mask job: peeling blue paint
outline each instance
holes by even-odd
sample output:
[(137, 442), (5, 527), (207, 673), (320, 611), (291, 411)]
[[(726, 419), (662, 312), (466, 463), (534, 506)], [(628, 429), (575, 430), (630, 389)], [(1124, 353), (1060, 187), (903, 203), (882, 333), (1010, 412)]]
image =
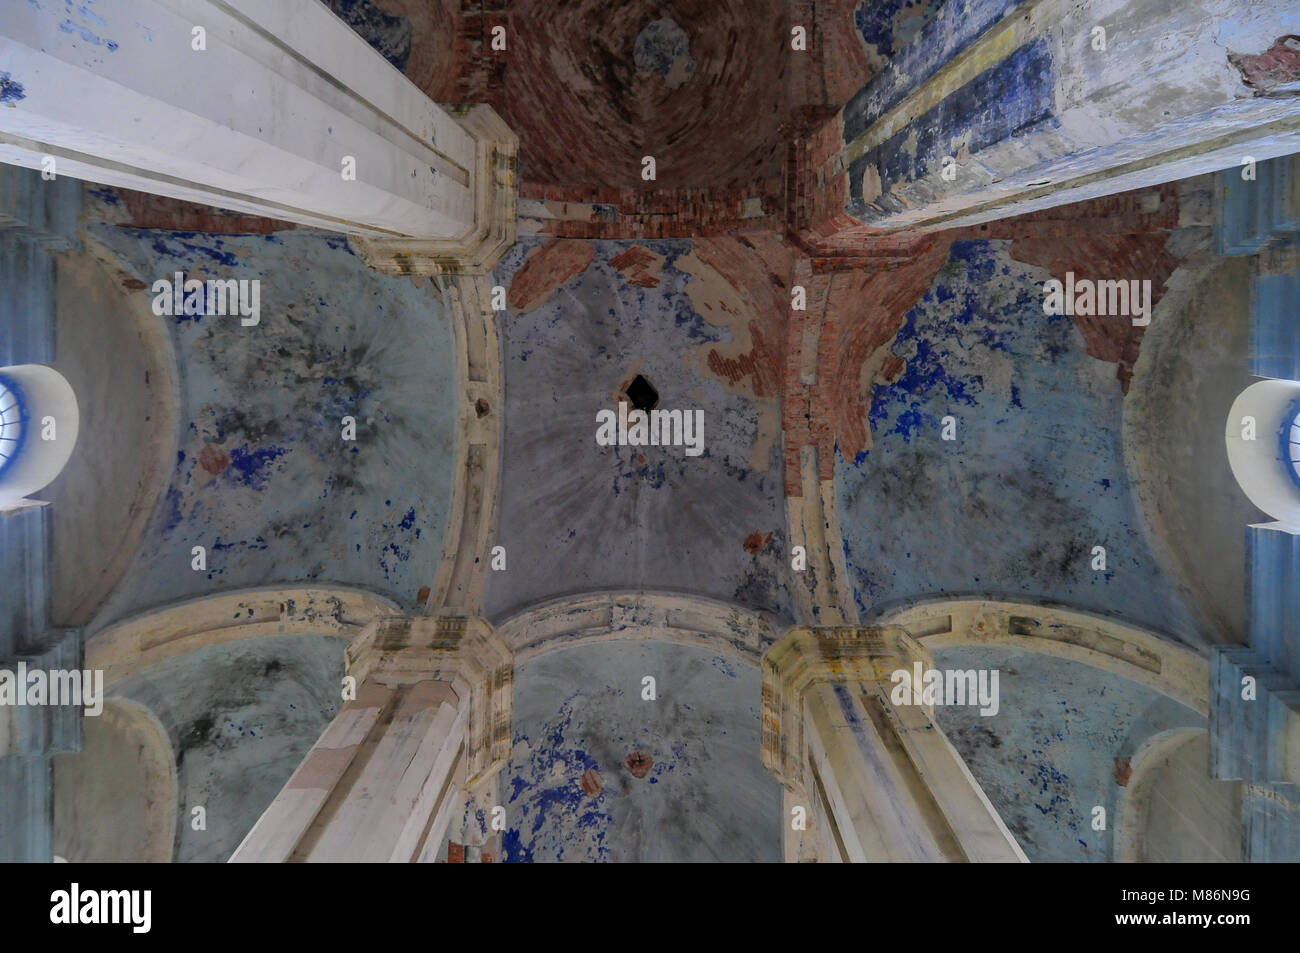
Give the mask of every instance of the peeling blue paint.
[(955, 154), (960, 142), (973, 154), (1051, 118), (1054, 106), (1054, 73), (1047, 39), (1041, 39), (1022, 47), (957, 90), (854, 162), (850, 168), (851, 203), (861, 210), (863, 173), (869, 165), (878, 170), (883, 195), (874, 201), (878, 207), (892, 206), (890, 188), (919, 179), (938, 167), (943, 156)]
[[(1123, 396), (1114, 386), (1112, 365), (1088, 356), (1082, 337), (1068, 317), (1042, 313), (1042, 270), (1011, 259), (1006, 242), (958, 241), (931, 286), (908, 313), (890, 350), (906, 362), (896, 382), (874, 386), (869, 413), (873, 447), (850, 461), (837, 456), (836, 475), (845, 558), (857, 602), (867, 617), (919, 598), (977, 594), (1046, 600), (1119, 616), (1168, 634), (1196, 630), (1185, 604), (1155, 558), (1129, 488), (1121, 437)], [(1089, 560), (1094, 545), (1107, 547), (1107, 572), (1093, 572)], [(953, 416), (956, 440), (941, 440), (942, 419)]]
[[(341, 580), (388, 596), (414, 609), (418, 591), (436, 572), (450, 496), (455, 424), (451, 329), (437, 288), (377, 274), (353, 256), (339, 237), (295, 229), (269, 241), (263, 235), (212, 235), (91, 225), (91, 232), (147, 285), (135, 293), (150, 302), (152, 281), (180, 272), (195, 277), (245, 278), (261, 282), (261, 323), (243, 328), (237, 320), (174, 321), (163, 317), (181, 368), (178, 449), (171, 481), (141, 549), (104, 611), (106, 619), (230, 587)], [(191, 546), (208, 547), (208, 573), (189, 572)], [(354, 444), (340, 438), (345, 414), (359, 422)], [(418, 472), (420, 481), (393, 481), (393, 472)]]
[(373, 0), (329, 0), (330, 8), (380, 54), (400, 71), (405, 71), (412, 45), (413, 27), (410, 21), (404, 17), (387, 13)]
[[(862, 0), (855, 12), (855, 22), (865, 42), (873, 45), (890, 59), (846, 105), (844, 115), (846, 142), (854, 139), (954, 57), (969, 46), (991, 26), (1020, 4), (1023, 0), (964, 0), (959, 4), (940, 0), (939, 5), (929, 0), (887, 0), (881, 4), (874, 0)], [(912, 7), (904, 21), (906, 33), (896, 34), (895, 22), (904, 7)]]
[[(758, 760), (759, 715), (753, 703), (761, 684), (757, 670), (699, 647), (639, 641), (572, 646), (531, 660), (516, 672), (513, 752), (502, 779), (510, 821), (502, 843), (506, 861), (771, 860), (779, 859), (780, 789)], [(653, 670), (666, 688), (652, 705), (639, 697), (640, 676)], [(637, 779), (625, 765), (633, 750), (651, 757), (649, 773)], [(589, 791), (582, 788), (582, 777), (590, 770), (600, 779)]]
[(23, 84), (12, 78), (10, 72), (0, 72), (0, 104), (12, 104), (25, 98), (26, 94)]

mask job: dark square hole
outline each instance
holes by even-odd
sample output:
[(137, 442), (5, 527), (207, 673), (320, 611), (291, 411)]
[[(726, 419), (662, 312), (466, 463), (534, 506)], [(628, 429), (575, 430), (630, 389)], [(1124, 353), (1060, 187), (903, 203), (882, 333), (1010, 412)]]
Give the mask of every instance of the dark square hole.
[(633, 407), (644, 412), (648, 412), (657, 405), (659, 395), (652, 385), (642, 376), (638, 374), (626, 388), (625, 393)]

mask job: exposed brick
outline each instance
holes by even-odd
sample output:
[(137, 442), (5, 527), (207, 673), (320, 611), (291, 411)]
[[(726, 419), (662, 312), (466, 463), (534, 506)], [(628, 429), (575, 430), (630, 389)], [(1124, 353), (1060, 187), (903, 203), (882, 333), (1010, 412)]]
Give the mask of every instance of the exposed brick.
[(594, 257), (594, 245), (585, 241), (568, 241), (556, 239), (530, 252), (523, 265), (513, 278), (507, 296), (508, 305), (516, 311), (528, 311), (540, 304), (559, 287), (589, 266)]

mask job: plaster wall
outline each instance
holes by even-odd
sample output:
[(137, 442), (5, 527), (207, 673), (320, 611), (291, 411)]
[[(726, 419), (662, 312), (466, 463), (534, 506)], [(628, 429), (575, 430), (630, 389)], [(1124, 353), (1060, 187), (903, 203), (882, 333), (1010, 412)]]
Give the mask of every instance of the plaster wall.
[[(431, 585), (441, 554), (451, 489), (456, 400), (451, 327), (438, 288), (423, 279), (387, 278), (365, 267), (339, 236), (295, 230), (263, 235), (217, 235), (95, 226), (92, 232), (120, 260), (135, 294), (152, 303), (154, 281), (186, 277), (260, 281), (260, 322), (245, 328), (239, 316), (162, 316), (179, 365), (176, 450), (165, 491), (129, 570), (95, 622), (97, 628), (141, 610), (222, 590), (282, 583), (340, 580), (391, 597), (407, 609), (416, 607), (420, 588)], [(207, 571), (192, 570), (193, 546), (206, 547)], [(343, 440), (344, 416), (356, 421), (356, 441)]]
[[(761, 688), (758, 667), (699, 647), (648, 641), (592, 644), (561, 649), (530, 660), (515, 670), (514, 749), (502, 780), (509, 824), (504, 843), (506, 861), (627, 862), (773, 862), (781, 860), (782, 790), (759, 760), (759, 703)], [(644, 775), (638, 778), (626, 760), (635, 753), (645, 756)], [(643, 700), (643, 677), (655, 678), (656, 700)]]
[[(837, 457), (836, 482), (844, 550), (860, 611), (869, 616), (926, 596), (974, 594), (1062, 604), (1121, 617), (1152, 630), (1191, 640), (1198, 630), (1148, 542), (1125, 466), (1121, 432), (1124, 396), (1109, 364), (1088, 355), (1082, 334), (1069, 317), (1044, 314), (1042, 285), (1049, 272), (1012, 259), (1007, 243), (995, 241), (954, 242), (947, 261), (905, 320), (889, 349), (905, 365), (894, 383), (876, 383), (870, 402), (871, 446), (851, 459)], [(1106, 569), (1092, 569), (1094, 546), (1106, 547)], [(943, 418), (955, 418), (954, 440), (942, 440)]]

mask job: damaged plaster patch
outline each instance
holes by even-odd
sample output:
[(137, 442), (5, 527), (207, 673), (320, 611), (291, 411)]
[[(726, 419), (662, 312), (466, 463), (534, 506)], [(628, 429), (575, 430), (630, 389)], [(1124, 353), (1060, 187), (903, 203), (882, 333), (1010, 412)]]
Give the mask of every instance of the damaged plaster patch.
[[(1013, 259), (1009, 241), (958, 241), (918, 302), (907, 312), (889, 350), (903, 361), (880, 371), (882, 378), (898, 373), (894, 383), (873, 387), (869, 417), (875, 445), (857, 458), (837, 458), (836, 482), (846, 561), (860, 603), (880, 609), (931, 592), (1013, 594), (1124, 616), (1158, 631), (1187, 631), (1193, 627), (1184, 605), (1151, 553), (1128, 483), (1120, 437), (1124, 398), (1109, 366), (1087, 355), (1082, 334), (1068, 316), (1046, 316), (1042, 309), (1042, 270)], [(1090, 572), (1086, 556), (1093, 545), (1108, 547), (1107, 571)], [(956, 440), (946, 445), (935, 436), (947, 414), (957, 421)]]
[(775, 395), (764, 394), (758, 383), (757, 348), (754, 339), (753, 308), (719, 271), (692, 252), (677, 259), (674, 266), (691, 277), (685, 289), (695, 311), (708, 323), (729, 329), (732, 338), (725, 350), (734, 357), (722, 354), (712, 342), (698, 346), (696, 352), (704, 372), (727, 379), (729, 385), (754, 398), (754, 406), (758, 413), (758, 429), (747, 464), (753, 469), (764, 472), (770, 464), (770, 455), (781, 430), (779, 398)]
[(1287, 35), (1278, 38), (1270, 48), (1259, 55), (1228, 53), (1228, 61), (1241, 72), (1243, 82), (1248, 86), (1262, 93), (1270, 92), (1280, 86), (1300, 83), (1300, 35)]
[(695, 62), (691, 59), (689, 38), (683, 29), (670, 17), (650, 22), (636, 37), (633, 56), (637, 70), (642, 73), (653, 72), (663, 76), (667, 85), (673, 89), (680, 87), (695, 73)]
[(874, 164), (868, 164), (864, 170), (862, 178), (862, 198), (865, 203), (872, 203), (882, 195), (882, 183), (878, 167)]

